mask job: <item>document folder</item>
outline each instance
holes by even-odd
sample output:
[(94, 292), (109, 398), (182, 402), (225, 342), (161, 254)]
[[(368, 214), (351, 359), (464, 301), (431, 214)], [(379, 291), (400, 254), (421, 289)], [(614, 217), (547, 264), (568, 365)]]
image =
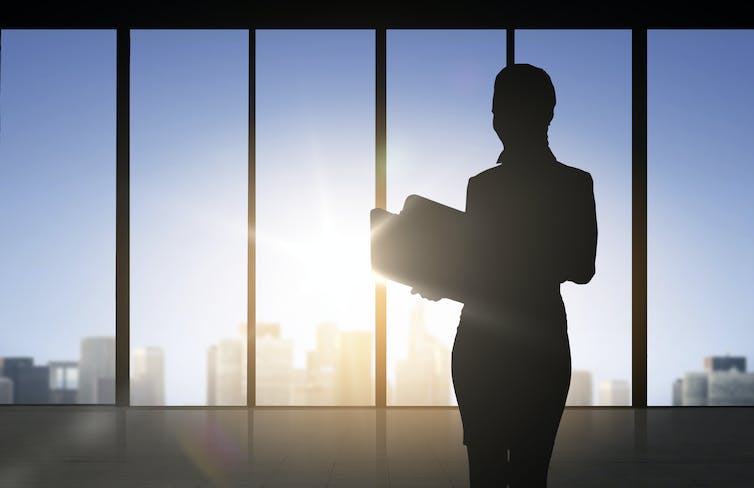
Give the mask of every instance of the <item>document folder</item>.
[(370, 214), (371, 226), (371, 260), (373, 269), (383, 277), (413, 287), (425, 297), (450, 299), (463, 302), (464, 276), (467, 272), (464, 262), (467, 255), (465, 240), (465, 213), (455, 209), (417, 195), (409, 195), (400, 214), (394, 214), (382, 209), (373, 209)]

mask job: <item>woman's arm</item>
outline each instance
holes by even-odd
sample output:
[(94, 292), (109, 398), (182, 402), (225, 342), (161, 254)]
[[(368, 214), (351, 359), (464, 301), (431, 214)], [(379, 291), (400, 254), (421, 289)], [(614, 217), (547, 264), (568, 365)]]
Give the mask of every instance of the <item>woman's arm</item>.
[(574, 217), (574, 227), (571, 231), (571, 247), (568, 257), (566, 280), (579, 284), (587, 284), (595, 274), (595, 265), (597, 238), (597, 227), (595, 202), (593, 190), (593, 179), (589, 173), (584, 172), (578, 192), (575, 196)]

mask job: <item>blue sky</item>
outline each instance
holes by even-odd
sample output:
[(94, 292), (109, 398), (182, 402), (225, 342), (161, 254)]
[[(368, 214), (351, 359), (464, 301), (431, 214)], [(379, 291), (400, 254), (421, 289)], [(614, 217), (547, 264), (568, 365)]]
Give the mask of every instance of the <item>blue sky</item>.
[[(222, 337), (236, 337), (245, 316), (246, 143), (248, 40), (246, 31), (133, 31), (132, 36), (132, 209), (132, 347), (158, 345), (166, 349), (167, 401), (176, 404), (203, 404), (206, 349)], [(115, 31), (3, 31), (0, 100), (0, 356), (32, 355), (40, 362), (77, 358), (80, 337), (114, 334), (115, 150)], [(701, 369), (703, 356), (728, 352), (754, 357), (751, 290), (753, 203), (748, 195), (754, 174), (745, 142), (754, 123), (751, 92), (754, 64), (740, 54), (754, 50), (753, 32), (671, 31), (649, 33), (649, 403), (668, 404), (672, 380), (688, 371)], [(370, 329), (373, 325), (372, 279), (368, 269), (368, 211), (374, 199), (374, 36), (372, 31), (258, 31), (257, 40), (258, 320), (282, 322), (284, 335), (297, 341), (296, 361), (300, 366), (317, 322), (334, 320), (344, 329)], [(517, 30), (517, 61), (539, 65), (551, 74), (559, 98), (550, 132), (550, 144), (558, 159), (593, 173), (600, 237), (596, 278), (587, 286), (564, 285), (574, 369), (591, 369), (596, 380), (630, 379), (631, 40), (629, 31), (537, 31)], [(492, 165), (501, 147), (491, 128), (491, 83), (506, 59), (504, 31), (394, 31), (388, 32), (388, 208), (397, 211), (406, 195), (416, 192), (462, 209), (467, 178)], [(403, 357), (409, 311), (415, 301), (400, 284), (389, 287), (389, 364)], [(428, 327), (450, 347), (459, 308), (455, 303), (428, 304)]]

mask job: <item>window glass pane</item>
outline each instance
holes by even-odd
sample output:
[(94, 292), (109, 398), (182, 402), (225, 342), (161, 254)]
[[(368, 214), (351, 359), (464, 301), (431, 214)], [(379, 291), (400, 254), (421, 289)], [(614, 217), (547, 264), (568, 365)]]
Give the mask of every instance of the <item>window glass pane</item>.
[[(500, 151), (500, 143), (491, 126), (492, 90), (496, 74), (505, 64), (505, 30), (390, 30), (387, 37), (387, 200), (389, 212), (399, 213), (408, 195), (417, 194), (464, 211), (468, 178), (493, 165)], [(388, 280), (387, 287), (387, 355), (388, 403), (392, 405), (456, 405), (451, 376), (451, 352), (462, 304), (446, 299), (432, 302), (411, 294), (410, 287)]]
[(587, 285), (578, 285), (568, 282), (560, 287), (566, 308), (572, 359), (572, 377), (567, 405), (630, 405), (631, 351), (631, 32), (623, 30), (516, 30), (516, 62), (534, 64), (548, 72), (555, 87), (557, 100), (554, 117), (549, 130), (549, 144), (558, 161), (588, 171), (593, 177), (598, 227), (596, 274)]
[(374, 403), (374, 281), (371, 274), (369, 212), (374, 206), (374, 31), (267, 30), (257, 31), (256, 80), (257, 199), (256, 232), (257, 258), (256, 397), (258, 405), (370, 405)]
[(754, 373), (749, 372), (754, 354), (753, 304), (751, 278), (754, 273), (754, 202), (751, 195), (754, 184), (754, 166), (748, 142), (754, 127), (752, 87), (754, 83), (754, 31), (673, 31), (651, 31), (648, 36), (648, 404), (653, 405), (754, 405)]
[[(0, 88), (0, 376), (0, 403), (114, 403), (115, 265), (115, 31), (26, 30), (3, 30)], [(66, 368), (80, 369), (80, 382), (66, 385), (60, 380)]]
[(132, 31), (131, 37), (131, 401), (138, 405), (243, 405), (246, 399), (246, 324), (248, 76), (248, 31), (218, 30), (187, 31), (175, 30)]

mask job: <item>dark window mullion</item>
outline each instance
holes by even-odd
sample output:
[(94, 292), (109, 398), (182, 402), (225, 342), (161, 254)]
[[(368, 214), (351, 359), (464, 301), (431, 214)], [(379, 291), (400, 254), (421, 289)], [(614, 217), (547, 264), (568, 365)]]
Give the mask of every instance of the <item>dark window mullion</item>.
[(247, 401), (247, 407), (256, 407), (256, 334), (255, 330), (256, 320), (256, 252), (255, 237), (256, 215), (256, 185), (255, 181), (256, 155), (255, 124), (255, 36), (255, 29), (249, 29), (248, 76), (248, 163), (247, 214), (248, 223), (247, 228)]
[(116, 246), (115, 250), (116, 260), (116, 349), (115, 353), (116, 373), (116, 406), (128, 406), (130, 402), (130, 239), (130, 135), (129, 131), (130, 119), (130, 29), (120, 27), (117, 31), (116, 86)]
[[(378, 27), (375, 31), (375, 175), (375, 208), (386, 208), (386, 46), (386, 29)], [(385, 282), (378, 282), (375, 286), (375, 407), (383, 407), (387, 405), (386, 392), (387, 388), (386, 369), (386, 288)]]
[(647, 407), (647, 33), (646, 29), (633, 29), (632, 34), (632, 384), (632, 407)]

